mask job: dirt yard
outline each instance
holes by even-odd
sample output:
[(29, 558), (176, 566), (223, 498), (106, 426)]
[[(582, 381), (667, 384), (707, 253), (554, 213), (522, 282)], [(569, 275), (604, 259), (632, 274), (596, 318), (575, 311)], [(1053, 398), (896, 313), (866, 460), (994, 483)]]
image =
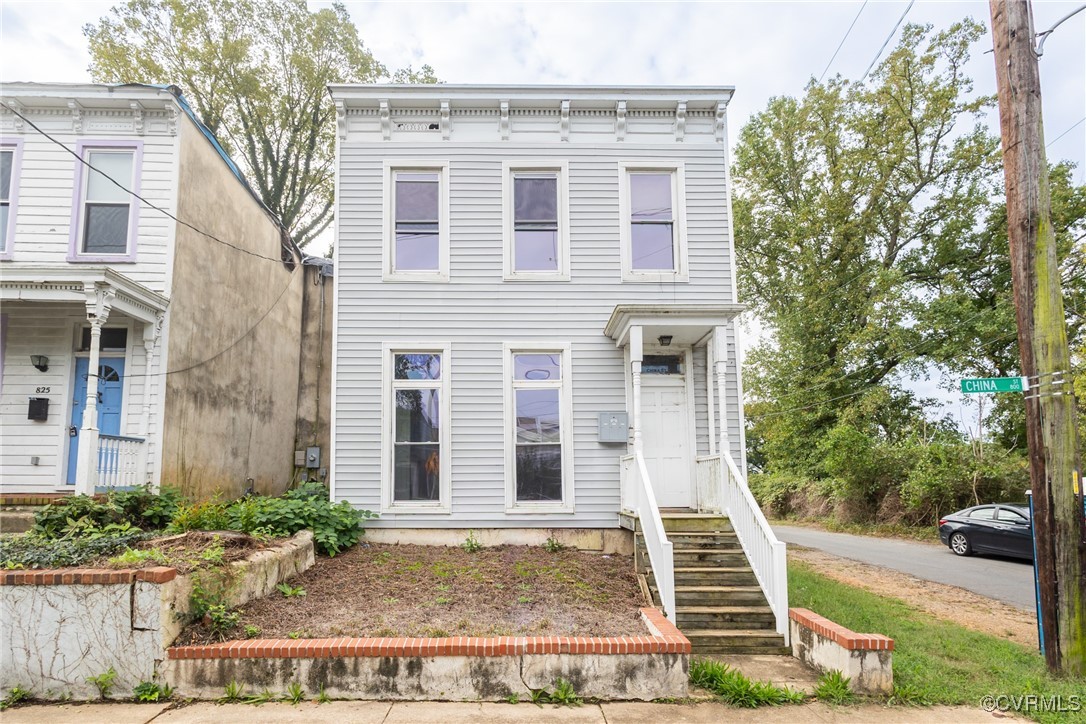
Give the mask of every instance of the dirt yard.
[(1007, 639), (1031, 647), (1037, 647), (1037, 626), (1035, 614), (956, 587), (919, 579), (900, 572), (838, 557), (814, 550), (797, 546), (789, 546), (788, 557), (806, 562), (817, 572), (840, 582), (880, 595), (899, 599), (934, 616), (967, 628)]
[[(305, 589), (290, 596), (279, 593), (245, 604), (240, 622), (230, 637), (291, 638), (398, 636), (604, 636), (647, 635), (638, 610), (645, 605), (629, 557), (601, 555), (568, 550), (551, 553), (540, 547), (502, 546), (470, 553), (460, 548), (363, 543), (333, 558), (319, 557), (313, 568), (287, 582), (291, 587)], [(216, 641), (201, 624), (184, 631), (177, 644)]]

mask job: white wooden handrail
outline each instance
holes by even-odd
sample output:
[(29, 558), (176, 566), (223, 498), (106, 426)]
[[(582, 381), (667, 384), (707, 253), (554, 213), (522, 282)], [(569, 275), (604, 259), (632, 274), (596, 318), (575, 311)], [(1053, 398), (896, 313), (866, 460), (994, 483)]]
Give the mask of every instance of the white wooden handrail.
[(725, 465), (721, 466), (718, 478), (720, 489), (720, 500), (757, 579), (775, 616), (777, 632), (783, 635), (787, 646), (789, 637), (786, 545), (777, 539), (734, 460), (728, 452), (724, 451), (722, 457)]
[(622, 505), (637, 514), (656, 585), (665, 614), (671, 621), (675, 622), (675, 593), (673, 547), (667, 537), (663, 522), (652, 488), (647, 467), (642, 452), (622, 457)]

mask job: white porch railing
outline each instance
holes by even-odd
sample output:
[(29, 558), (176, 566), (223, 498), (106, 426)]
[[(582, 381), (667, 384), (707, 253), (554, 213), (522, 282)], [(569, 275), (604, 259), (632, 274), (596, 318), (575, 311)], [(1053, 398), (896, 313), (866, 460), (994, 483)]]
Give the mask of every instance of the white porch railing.
[(665, 614), (671, 621), (675, 623), (675, 589), (672, 544), (667, 538), (659, 508), (656, 502), (644, 457), (639, 452), (621, 457), (621, 507), (637, 514), (656, 585)]
[(143, 438), (99, 434), (98, 447), (98, 477), (97, 486), (110, 488), (139, 486), (145, 484), (146, 458), (146, 446)]
[[(705, 511), (722, 512), (727, 515), (745, 554), (775, 616), (777, 632), (785, 637), (786, 645), (789, 637), (786, 553), (786, 545), (777, 539), (731, 455), (726, 452), (721, 455), (698, 458), (697, 465), (700, 509), (703, 479), (707, 488), (715, 487), (717, 491), (712, 497), (717, 507)], [(715, 476), (715, 485), (711, 485), (711, 476)]]
[(723, 509), (723, 502), (721, 498), (723, 489), (719, 482), (721, 476), (723, 463), (720, 455), (697, 457), (695, 466), (697, 491), (696, 489), (697, 512), (702, 513), (721, 513)]

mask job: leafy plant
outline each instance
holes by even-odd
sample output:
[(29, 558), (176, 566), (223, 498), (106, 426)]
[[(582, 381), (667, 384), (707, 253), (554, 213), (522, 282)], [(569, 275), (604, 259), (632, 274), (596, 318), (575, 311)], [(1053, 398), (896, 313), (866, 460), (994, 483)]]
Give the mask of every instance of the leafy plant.
[(149, 529), (161, 529), (166, 527), (176, 514), (183, 500), (181, 492), (178, 488), (163, 486), (156, 495), (148, 485), (130, 490), (116, 491), (111, 494), (112, 501), (121, 508), (127, 518), (135, 525), (143, 526)]
[(239, 624), (241, 616), (240, 612), (229, 610), (225, 604), (217, 604), (208, 607), (204, 615), (204, 619), (210, 630), (214, 634), (224, 641), (226, 640), (227, 634)]
[(529, 596), (521, 596), (517, 598), (518, 603), (525, 604), (531, 603), (533, 600), (533, 598)]
[(227, 505), (223, 503), (217, 498), (189, 505), (180, 504), (171, 520), (167, 530), (172, 533), (176, 533), (197, 530), (224, 530), (231, 529)]
[(552, 536), (547, 538), (543, 546), (546, 551), (552, 553), (557, 553), (563, 550), (565, 547), (557, 538)]
[(108, 498), (102, 499), (84, 495), (74, 495), (45, 506), (35, 514), (35, 525), (32, 531), (47, 538), (70, 537), (86, 530), (100, 530), (109, 525), (127, 522), (121, 507)]
[(315, 546), (320, 553), (331, 556), (357, 543), (363, 532), (361, 526), (363, 521), (377, 516), (369, 511), (356, 509), (344, 500), (333, 505), (328, 499), (327, 489), (321, 484), (306, 484), (275, 498), (253, 496), (236, 502), (225, 509), (226, 527), (248, 533), (255, 531), (274, 536), (289, 536), (305, 529), (313, 530)]
[(29, 699), (32, 696), (30, 691), (19, 686), (15, 686), (9, 691), (8, 696), (0, 700), (0, 712), (10, 707), (18, 704)]
[(160, 685), (152, 681), (145, 681), (140, 683), (133, 689), (134, 698), (140, 702), (156, 702), (168, 700), (173, 695), (173, 688), (165, 684)]
[(94, 685), (98, 689), (100, 698), (104, 699), (108, 698), (114, 685), (117, 674), (112, 665), (106, 672), (86, 679), (87, 682)]
[(76, 566), (97, 558), (113, 555), (133, 546), (148, 537), (147, 533), (133, 531), (121, 535), (86, 538), (78, 537), (56, 540), (37, 532), (11, 536), (0, 536), (0, 565), (7, 569), (28, 568), (56, 568)]
[(468, 535), (464, 542), (459, 545), (468, 553), (475, 553), (482, 549), (482, 544), (475, 536), (473, 531), (470, 529)]
[(257, 694), (252, 695), (244, 699), (244, 703), (258, 706), (275, 700), (276, 697), (269, 689), (265, 688), (264, 690)]
[(554, 690), (550, 695), (550, 701), (555, 704), (569, 706), (580, 706), (583, 702), (581, 698), (577, 696), (571, 682), (562, 678), (558, 678), (555, 682), (555, 686)]
[(292, 631), (287, 634), (288, 638), (295, 640), (301, 638), (304, 632), (299, 630), (297, 631)]
[(107, 562), (110, 566), (125, 567), (138, 566), (149, 560), (153, 561), (161, 565), (167, 565), (169, 562), (167, 555), (161, 550), (157, 548), (146, 549), (130, 548), (117, 555), (110, 558)]
[(801, 703), (806, 699), (802, 693), (785, 687), (778, 687), (768, 682), (759, 682), (750, 680), (739, 671), (721, 662), (705, 659), (697, 659), (690, 664), (690, 681), (694, 685), (711, 691), (727, 703), (740, 707), (753, 708), (765, 705), (775, 705)]
[(506, 699), (507, 703), (516, 705), (520, 703), (520, 694), (517, 692), (512, 692)]
[(330, 697), (326, 694), (324, 683), (320, 684), (318, 694), (316, 700), (317, 704), (322, 704), (327, 703), (331, 701)]
[(305, 695), (304, 688), (297, 682), (291, 682), (287, 687), (287, 692), (283, 699), (289, 701), (292, 705), (296, 705), (304, 699)]
[(245, 686), (234, 679), (226, 684), (224, 692), (224, 696), (219, 699), (220, 702), (236, 702), (241, 700)]
[(305, 588), (301, 586), (292, 586), (286, 582), (282, 582), (277, 585), (277, 590), (285, 597), (303, 597), (307, 595)]
[(250, 639), (259, 636), (261, 633), (261, 628), (258, 626), (250, 624), (246, 624), (244, 628), (245, 637)]
[(849, 688), (850, 678), (844, 676), (840, 670), (832, 670), (823, 673), (819, 678), (814, 693), (817, 699), (838, 705), (851, 703), (854, 699), (854, 692)]
[[(202, 551), (199, 556), (201, 561), (208, 564), (221, 566), (225, 564), (225, 549), (222, 545), (217, 543)], [(214, 540), (218, 541), (219, 537), (215, 536)]]

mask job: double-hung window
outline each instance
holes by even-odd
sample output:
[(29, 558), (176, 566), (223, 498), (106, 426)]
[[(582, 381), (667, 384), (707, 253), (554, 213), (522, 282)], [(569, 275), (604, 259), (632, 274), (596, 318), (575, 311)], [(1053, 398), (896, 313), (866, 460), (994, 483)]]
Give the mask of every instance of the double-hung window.
[(3, 140), (0, 144), (0, 259), (11, 259), (17, 211), (18, 191), (18, 176), (22, 146), (20, 140), (11, 141)]
[(530, 162), (524, 161), (503, 163), (503, 207), (505, 246), (504, 263), (504, 279), (509, 280), (569, 280), (569, 222), (568, 218), (567, 163), (550, 161)]
[(623, 162), (620, 166), (622, 273), (624, 281), (684, 281), (688, 280), (685, 219), (685, 182), (683, 164), (654, 165)]
[(447, 510), (449, 498), (449, 358), (448, 345), (437, 347), (386, 347), (384, 374), (387, 406), (385, 439), (384, 507), (394, 509)]
[(446, 163), (427, 163), (406, 162), (386, 164), (386, 198), (385, 265), (384, 278), (406, 281), (444, 281), (448, 279), (449, 234), (448, 211), (448, 168)]
[(572, 512), (574, 505), (572, 490), (572, 464), (570, 385), (570, 348), (568, 344), (511, 345), (505, 347), (507, 396), (506, 408), (507, 488), (507, 509), (511, 512)]
[(137, 142), (79, 142), (77, 150), (84, 162), (79, 164), (73, 206), (72, 239), (70, 261), (134, 261), (136, 254), (136, 233), (139, 205), (133, 194), (139, 194), (140, 169), (143, 145)]

